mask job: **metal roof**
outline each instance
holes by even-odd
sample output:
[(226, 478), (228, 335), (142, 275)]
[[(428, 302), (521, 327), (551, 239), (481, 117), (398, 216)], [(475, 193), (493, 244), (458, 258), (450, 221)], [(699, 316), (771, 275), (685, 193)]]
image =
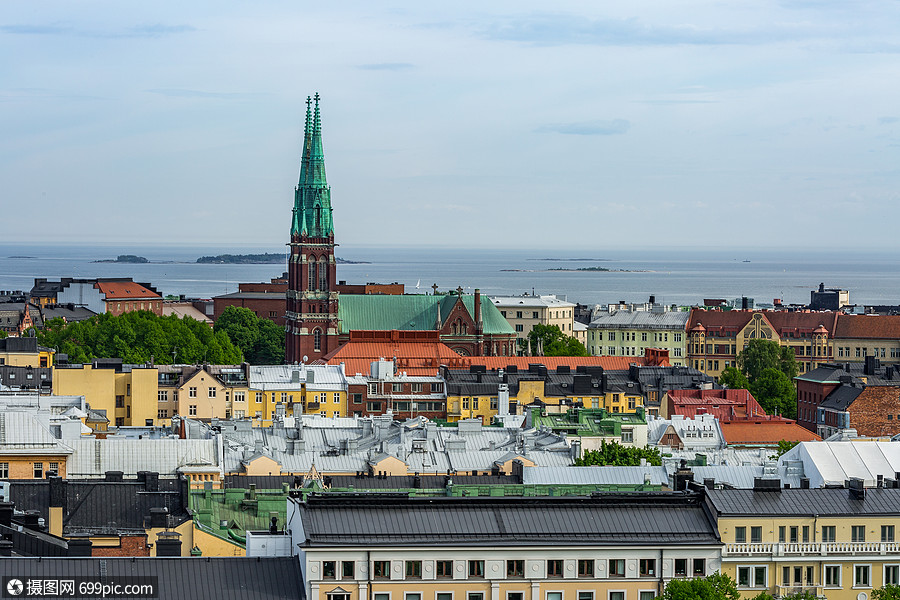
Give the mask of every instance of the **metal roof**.
[(526, 467), (523, 471), (523, 483), (535, 485), (641, 485), (648, 481), (652, 485), (668, 485), (668, 477), (665, 466), (597, 466), (560, 468), (556, 467)]
[(560, 299), (553, 295), (547, 295), (545, 296), (526, 296), (504, 297), (491, 297), (491, 301), (499, 308), (534, 307), (567, 308), (576, 306), (577, 304)]
[(311, 498), (305, 503), (298, 502), (303, 531), (306, 535), (305, 546), (404, 546), (409, 545), (476, 546), (502, 544), (551, 546), (570, 545), (719, 545), (718, 536), (697, 496), (685, 494), (643, 493), (639, 494), (600, 494), (590, 498), (438, 498), (420, 499), (400, 497), (384, 498)]
[(709, 490), (707, 493), (712, 506), (719, 515), (805, 515), (831, 516), (846, 515), (896, 515), (900, 506), (900, 489), (867, 489), (863, 501), (852, 497), (849, 489), (822, 488), (816, 489), (797, 489), (791, 488), (778, 491), (728, 490)]
[(174, 477), (181, 466), (200, 465), (218, 466), (216, 440), (176, 439), (89, 439), (67, 440), (67, 444), (74, 449), (67, 461), (66, 468), (68, 478), (101, 478), (106, 471), (121, 471), (126, 475), (133, 475), (140, 471), (159, 472), (161, 477)]
[(802, 461), (805, 475), (810, 478), (810, 487), (822, 487), (826, 485), (843, 485), (845, 481), (853, 477), (862, 478), (867, 486), (874, 486), (879, 474), (887, 478), (894, 478), (896, 473), (900, 471), (900, 443), (875, 441), (862, 439), (858, 441), (820, 442), (802, 442), (783, 455), (779, 460), (779, 465), (791, 461)]
[(158, 587), (156, 597), (161, 600), (180, 599), (188, 596), (197, 600), (273, 600), (282, 598), (292, 600), (305, 599), (305, 593), (298, 557), (241, 557), (184, 559), (180, 557), (106, 558), (93, 557), (75, 558), (15, 558), (0, 560), (0, 576), (23, 576), (36, 579), (83, 577), (99, 580), (103, 577), (155, 577)]
[(673, 311), (663, 312), (639, 311), (614, 311), (616, 312), (600, 314), (590, 322), (589, 329), (633, 329), (684, 330), (690, 317), (690, 312)]
[[(440, 314), (441, 324), (448, 317), (459, 298), (455, 295), (348, 295), (340, 296), (339, 313), (341, 332), (345, 333), (354, 330), (433, 330)], [(506, 334), (516, 334), (512, 327), (487, 296), (481, 296), (481, 314), (483, 325), (483, 333), (487, 335)], [(469, 314), (474, 317), (474, 295), (464, 295), (462, 301)]]

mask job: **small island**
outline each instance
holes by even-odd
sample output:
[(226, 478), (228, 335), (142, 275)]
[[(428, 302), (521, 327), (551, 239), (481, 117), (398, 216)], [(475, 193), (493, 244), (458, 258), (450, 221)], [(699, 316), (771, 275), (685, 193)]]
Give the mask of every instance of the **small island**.
[(550, 271), (577, 271), (600, 272), (608, 272), (612, 270), (604, 267), (595, 266), (590, 267), (576, 268), (557, 268), (547, 269)]
[[(204, 256), (197, 259), (195, 263), (210, 264), (277, 264), (284, 263), (287, 258), (287, 254), (273, 253), (265, 253), (261, 254), (246, 254), (240, 255), (224, 254), (213, 256)], [(352, 261), (336, 257), (336, 264), (371, 264), (363, 261)]]
[(127, 263), (138, 264), (147, 263), (150, 261), (146, 258), (141, 256), (133, 255), (120, 255), (115, 259), (95, 260), (94, 263)]

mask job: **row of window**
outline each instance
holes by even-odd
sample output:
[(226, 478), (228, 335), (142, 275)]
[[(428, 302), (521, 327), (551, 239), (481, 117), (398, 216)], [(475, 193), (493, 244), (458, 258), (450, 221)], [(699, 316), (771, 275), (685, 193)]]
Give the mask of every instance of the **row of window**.
[[(36, 479), (43, 479), (45, 475), (44, 466), (44, 462), (33, 462), (33, 477)], [(0, 479), (10, 479), (10, 467), (8, 462), (0, 462)], [(59, 474), (59, 462), (49, 462), (47, 468), (47, 473)]]
[[(408, 393), (422, 393), (426, 391), (425, 384), (421, 383), (413, 383), (405, 384), (401, 382), (392, 382), (390, 385), (390, 393), (404, 393), (404, 385), (408, 385)], [(368, 395), (374, 396), (379, 394), (377, 381), (368, 383)], [(442, 391), (442, 384), (438, 383), (428, 384), (427, 393), (438, 393)], [(385, 383), (382, 388), (382, 393), (386, 393), (385, 389), (388, 385)]]
[[(887, 349), (883, 347), (879, 348), (855, 347), (855, 358), (863, 358), (870, 356), (885, 358)], [(851, 347), (838, 347), (838, 357), (842, 357), (851, 358)], [(890, 358), (900, 358), (900, 347), (890, 347)]]
[[(760, 588), (768, 588), (768, 567), (764, 565), (738, 566), (737, 573), (737, 582), (739, 587)], [(782, 586), (799, 586), (806, 585), (812, 587), (820, 585), (815, 579), (814, 566), (782, 566)], [(853, 569), (853, 587), (860, 588), (872, 587), (871, 564), (854, 564)], [(842, 586), (841, 580), (842, 565), (823, 565), (824, 588), (838, 588)], [(884, 565), (882, 585), (900, 585), (900, 565)]]
[[(706, 576), (706, 559), (675, 558), (674, 563), (674, 573), (675, 577)], [(506, 577), (511, 578), (525, 578), (525, 559), (511, 559), (506, 561)], [(638, 561), (638, 577), (657, 577), (657, 558), (645, 558)], [(626, 577), (626, 559), (616, 558), (608, 560), (607, 578)], [(594, 578), (596, 561), (592, 559), (578, 559), (577, 564), (577, 576), (583, 578)], [(422, 579), (423, 560), (408, 560), (404, 562), (406, 579)], [(546, 563), (546, 574), (548, 578), (562, 578), (564, 574), (564, 559), (548, 559)], [(373, 562), (373, 578), (378, 579), (389, 579), (391, 575), (391, 561), (377, 560)], [(485, 560), (467, 560), (467, 574), (469, 578), (485, 578)], [(450, 560), (438, 560), (435, 564), (435, 574), (437, 578), (452, 578), (454, 561)], [(322, 579), (337, 579), (338, 561), (322, 561)], [(355, 578), (355, 561), (341, 561), (340, 566), (341, 578)]]
[[(596, 600), (594, 591), (589, 590), (575, 592), (573, 600)], [(626, 591), (622, 590), (607, 591), (606, 600), (627, 600)], [(544, 600), (565, 600), (564, 591), (546, 591)], [(655, 591), (649, 590), (642, 590), (637, 593), (637, 600), (653, 600), (657, 595)], [(350, 593), (341, 592), (326, 593), (328, 600), (350, 600)], [(508, 591), (506, 595), (506, 600), (525, 600), (525, 593), (520, 591)], [(434, 592), (434, 600), (453, 600), (454, 592)], [(423, 594), (419, 592), (403, 592), (403, 600), (423, 600)], [(464, 595), (466, 600), (485, 600), (485, 594), (481, 592), (468, 592)], [(391, 600), (391, 592), (376, 592), (372, 594), (372, 600)]]
[[(810, 526), (780, 526), (778, 532), (778, 542), (783, 543), (810, 543)], [(862, 525), (852, 525), (851, 530), (851, 542), (866, 542), (866, 527)], [(836, 526), (821, 526), (821, 542), (831, 543), (836, 541)], [(881, 542), (895, 542), (895, 525), (881, 525)], [(762, 526), (750, 526), (750, 543), (762, 543)], [(747, 543), (747, 526), (737, 526), (735, 530), (735, 543)]]

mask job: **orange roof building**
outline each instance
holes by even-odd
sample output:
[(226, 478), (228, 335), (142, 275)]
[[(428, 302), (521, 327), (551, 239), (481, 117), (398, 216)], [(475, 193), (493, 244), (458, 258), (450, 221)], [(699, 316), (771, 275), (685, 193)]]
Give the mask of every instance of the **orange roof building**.
[(801, 426), (792, 420), (774, 416), (745, 420), (719, 424), (728, 447), (777, 447), (779, 441), (797, 442), (814, 441), (821, 441), (821, 437)]
[(69, 304), (86, 308), (96, 313), (109, 313), (115, 315), (136, 311), (149, 311), (162, 317), (163, 297), (148, 283), (138, 283), (129, 278), (81, 279), (64, 278), (60, 282), (60, 290), (57, 294), (56, 303), (62, 305)]

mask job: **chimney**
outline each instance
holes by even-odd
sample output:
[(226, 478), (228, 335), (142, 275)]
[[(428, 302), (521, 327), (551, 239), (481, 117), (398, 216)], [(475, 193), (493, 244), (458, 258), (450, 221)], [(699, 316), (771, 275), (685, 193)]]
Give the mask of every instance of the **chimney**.
[(105, 481), (110, 482), (122, 482), (125, 474), (121, 471), (105, 471)]
[(810, 489), (810, 480), (808, 477), (804, 477), (800, 479), (800, 489)]
[(12, 516), (14, 511), (14, 503), (10, 502), (0, 502), (0, 526), (11, 527), (12, 520)]
[(58, 476), (50, 476), (48, 479), (50, 496), (49, 507), (49, 533), (62, 538), (64, 514), (67, 502), (67, 490), (65, 480)]
[(168, 508), (161, 507), (150, 508), (150, 528), (163, 528), (167, 527), (167, 518), (169, 513)]
[(68, 550), (67, 555), (70, 557), (88, 557), (92, 556), (92, 540), (85, 534), (80, 534), (82, 535), (73, 536), (68, 539)]
[(480, 289), (476, 288), (474, 295), (474, 318), (476, 325), (476, 332), (482, 331), (481, 310), (481, 298)]
[(156, 542), (156, 557), (180, 557), (182, 544), (180, 538), (181, 534), (173, 531), (159, 532)]
[(864, 480), (861, 478), (854, 478), (849, 479), (849, 494), (851, 499), (864, 500), (866, 492), (864, 485)]

